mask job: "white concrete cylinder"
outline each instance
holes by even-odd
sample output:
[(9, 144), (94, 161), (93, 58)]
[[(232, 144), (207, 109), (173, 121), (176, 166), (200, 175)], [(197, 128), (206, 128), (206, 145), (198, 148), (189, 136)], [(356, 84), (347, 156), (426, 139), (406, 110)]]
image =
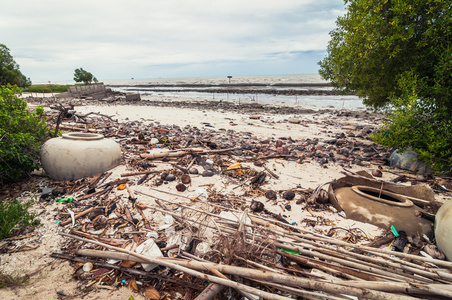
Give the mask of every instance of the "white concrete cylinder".
[(435, 218), (435, 232), (436, 242), (438, 247), (446, 256), (447, 260), (452, 261), (452, 200), (449, 200), (442, 205), (438, 211)]
[(43, 168), (50, 177), (56, 180), (73, 180), (98, 174), (106, 171), (116, 166), (121, 162), (122, 154), (119, 144), (112, 140), (104, 138), (102, 134), (84, 133), (77, 133), (65, 133), (61, 137), (51, 139), (45, 142), (41, 149), (41, 160)]

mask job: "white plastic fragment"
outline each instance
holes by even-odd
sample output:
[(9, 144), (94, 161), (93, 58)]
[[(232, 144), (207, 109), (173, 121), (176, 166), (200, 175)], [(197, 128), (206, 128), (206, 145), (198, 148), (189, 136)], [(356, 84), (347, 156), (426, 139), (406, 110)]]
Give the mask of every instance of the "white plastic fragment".
[(203, 201), (207, 201), (208, 199), (208, 193), (206, 189), (202, 188), (199, 188), (195, 190), (195, 196), (198, 200)]
[(158, 233), (156, 232), (148, 232), (146, 235), (147, 238), (151, 238), (156, 239), (158, 238)]
[(174, 218), (170, 215), (165, 215), (164, 220), (166, 224), (168, 224), (172, 225), (174, 222)]
[(424, 251), (420, 251), (420, 254), (425, 257), (428, 258), (432, 259), (434, 258), (425, 252)]
[(211, 247), (210, 244), (205, 242), (202, 242), (198, 244), (195, 250), (195, 255), (199, 256), (203, 256), (204, 255), (208, 252), (211, 251)]
[[(232, 221), (237, 222), (243, 221), (245, 224), (252, 225), (252, 222), (250, 218), (249, 218), (247, 214), (244, 219), (244, 213), (235, 213), (223, 211), (219, 214), (220, 217), (225, 218)], [(251, 227), (246, 226), (246, 231), (249, 233), (253, 232), (252, 231)]]
[(168, 253), (167, 251), (169, 257), (173, 257), (179, 254), (180, 250), (185, 251), (189, 248), (192, 238), (188, 236), (173, 232), (172, 235), (168, 236), (167, 243), (167, 247), (170, 247), (174, 245), (178, 245), (178, 248), (168, 250)]
[[(137, 247), (136, 250), (137, 253), (141, 254), (150, 258), (163, 257), (163, 255), (159, 248), (153, 239), (148, 239)], [(142, 263), (142, 266), (146, 272), (150, 271), (159, 265), (156, 264), (146, 263)]]
[(66, 208), (69, 213), (71, 217), (72, 223), (72, 227), (76, 226), (75, 225), (75, 215), (73, 211), (67, 208)]

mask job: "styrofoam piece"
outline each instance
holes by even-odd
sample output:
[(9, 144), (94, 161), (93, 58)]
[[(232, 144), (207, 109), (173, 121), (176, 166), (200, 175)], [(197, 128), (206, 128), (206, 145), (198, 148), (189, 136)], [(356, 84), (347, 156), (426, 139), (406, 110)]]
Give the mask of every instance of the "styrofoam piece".
[[(141, 254), (150, 258), (163, 257), (163, 255), (158, 246), (153, 239), (148, 239), (137, 247), (136, 250), (137, 253)], [(159, 265), (155, 264), (147, 263), (142, 263), (142, 267), (143, 267), (145, 271), (150, 271)]]

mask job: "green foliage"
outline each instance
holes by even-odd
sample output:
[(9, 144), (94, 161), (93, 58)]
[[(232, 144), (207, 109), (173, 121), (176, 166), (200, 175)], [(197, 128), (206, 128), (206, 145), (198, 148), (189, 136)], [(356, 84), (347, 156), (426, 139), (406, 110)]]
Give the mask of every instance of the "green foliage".
[(8, 182), (12, 182), (24, 176), (38, 167), (37, 162), (39, 158), (39, 150), (47, 131), (46, 122), (43, 107), (37, 107), (34, 112), (27, 109), (27, 103), (15, 95), (21, 91), (15, 86), (8, 85), (4, 86), (0, 86), (0, 186)]
[(0, 201), (0, 239), (8, 238), (14, 234), (14, 229), (18, 229), (28, 227), (33, 227), (38, 225), (39, 221), (35, 219), (35, 213), (30, 213), (26, 210), (32, 205), (32, 201), (29, 201), (23, 204), (16, 200), (10, 202)]
[(10, 53), (10, 50), (4, 44), (0, 44), (0, 85), (4, 85), (8, 84), (20, 86), (21, 87), (25, 87), (31, 85), (31, 81), (23, 75), (19, 69), (19, 65), (15, 62), (13, 57)]
[(452, 172), (452, 108), (451, 85), (443, 85), (444, 80), (443, 76), (451, 76), (452, 68), (452, 52), (450, 50), (443, 55), (449, 55), (448, 68), (441, 64), (436, 69), (438, 73), (434, 79), (435, 83), (430, 93), (436, 97), (423, 98), (419, 96), (419, 92), (428, 87), (426, 81), (420, 78), (411, 71), (403, 74), (398, 77), (398, 84), (402, 94), (398, 97), (392, 97), (392, 104), (395, 110), (389, 115), (390, 121), (386, 121), (376, 134), (372, 138), (374, 142), (387, 146), (404, 150), (410, 147), (419, 154), (419, 159), (431, 165), (434, 171), (439, 172)]
[(15, 287), (22, 286), (27, 283), (29, 279), (29, 275), (24, 275), (22, 276), (18, 274), (16, 275), (8, 275), (1, 272), (0, 273), (0, 290), (1, 288), (10, 287)]
[(330, 33), (332, 38), (328, 46), (328, 56), (319, 63), (321, 76), (330, 80), (337, 89), (347, 92), (355, 92), (360, 96), (365, 97), (363, 103), (376, 109), (386, 107), (394, 110), (389, 115), (390, 120), (386, 122), (374, 136), (373, 140), (378, 143), (403, 150), (411, 146), (418, 154), (420, 159), (432, 166), (435, 171), (442, 172), (449, 170), (452, 164), (452, 2), (437, 0), (410, 0), (400, 1), (378, 0), (344, 0), (348, 10), (347, 14), (337, 20), (337, 28)]
[(35, 93), (58, 93), (67, 92), (69, 88), (72, 85), (63, 85), (50, 84), (46, 85), (33, 85), (22, 89), (22, 92)]
[(99, 81), (93, 75), (93, 74), (87, 71), (82, 68), (77, 68), (79, 69), (75, 69), (74, 74), (74, 81), (78, 82), (82, 82), (85, 84), (89, 84), (94, 81), (96, 83)]
[[(337, 20), (337, 28), (330, 33), (331, 37), (328, 47), (328, 56), (319, 63), (321, 76), (330, 81), (339, 90), (346, 92), (355, 92), (358, 96), (365, 97), (364, 104), (376, 108), (384, 107), (392, 96), (400, 97), (402, 92), (396, 83), (399, 76), (404, 73), (412, 71), (423, 80), (428, 87), (435, 84), (432, 77), (435, 71), (435, 67), (441, 59), (442, 51), (448, 48), (452, 37), (452, 5), (450, 1), (432, 0), (410, 0), (400, 1), (378, 0), (345, 0), (348, 12)], [(429, 97), (431, 90), (425, 89), (418, 91), (420, 97)]]

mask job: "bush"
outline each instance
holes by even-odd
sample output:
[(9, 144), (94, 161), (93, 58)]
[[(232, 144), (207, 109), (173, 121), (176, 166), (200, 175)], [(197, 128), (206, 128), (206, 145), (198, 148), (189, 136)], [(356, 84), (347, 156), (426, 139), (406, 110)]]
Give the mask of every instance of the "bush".
[(63, 85), (49, 84), (47, 85), (32, 85), (28, 87), (22, 89), (22, 92), (37, 93), (60, 93), (67, 92), (69, 88), (72, 85)]
[(23, 177), (30, 172), (38, 168), (39, 155), (39, 151), (47, 131), (46, 122), (43, 108), (39, 107), (34, 111), (28, 111), (26, 102), (16, 96), (21, 91), (15, 86), (8, 85), (4, 86), (0, 86), (0, 186), (6, 183), (15, 181)]
[[(32, 200), (22, 204), (16, 200), (10, 202), (0, 201), (0, 239), (8, 238), (26, 227), (39, 225), (39, 221), (35, 219), (35, 213), (30, 213), (26, 210), (32, 205)], [(16, 229), (18, 231), (13, 231)]]
[[(430, 165), (434, 171), (441, 173), (451, 172), (452, 162), (452, 120), (451, 87), (448, 85), (442, 85), (442, 76), (436, 76), (434, 87), (430, 93), (436, 97), (419, 97), (419, 90), (428, 88), (423, 79), (421, 79), (412, 72), (407, 72), (400, 76), (398, 82), (403, 94), (399, 97), (393, 97), (391, 102), (395, 111), (389, 114), (390, 121), (386, 121), (372, 138), (373, 141), (386, 146), (404, 150), (411, 148), (418, 153), (418, 159)], [(452, 65), (445, 70), (450, 70)]]
[(26, 275), (15, 274), (13, 275), (8, 275), (2, 272), (0, 272), (0, 290), (1, 288), (10, 287), (16, 287), (25, 285), (28, 281), (30, 276)]

